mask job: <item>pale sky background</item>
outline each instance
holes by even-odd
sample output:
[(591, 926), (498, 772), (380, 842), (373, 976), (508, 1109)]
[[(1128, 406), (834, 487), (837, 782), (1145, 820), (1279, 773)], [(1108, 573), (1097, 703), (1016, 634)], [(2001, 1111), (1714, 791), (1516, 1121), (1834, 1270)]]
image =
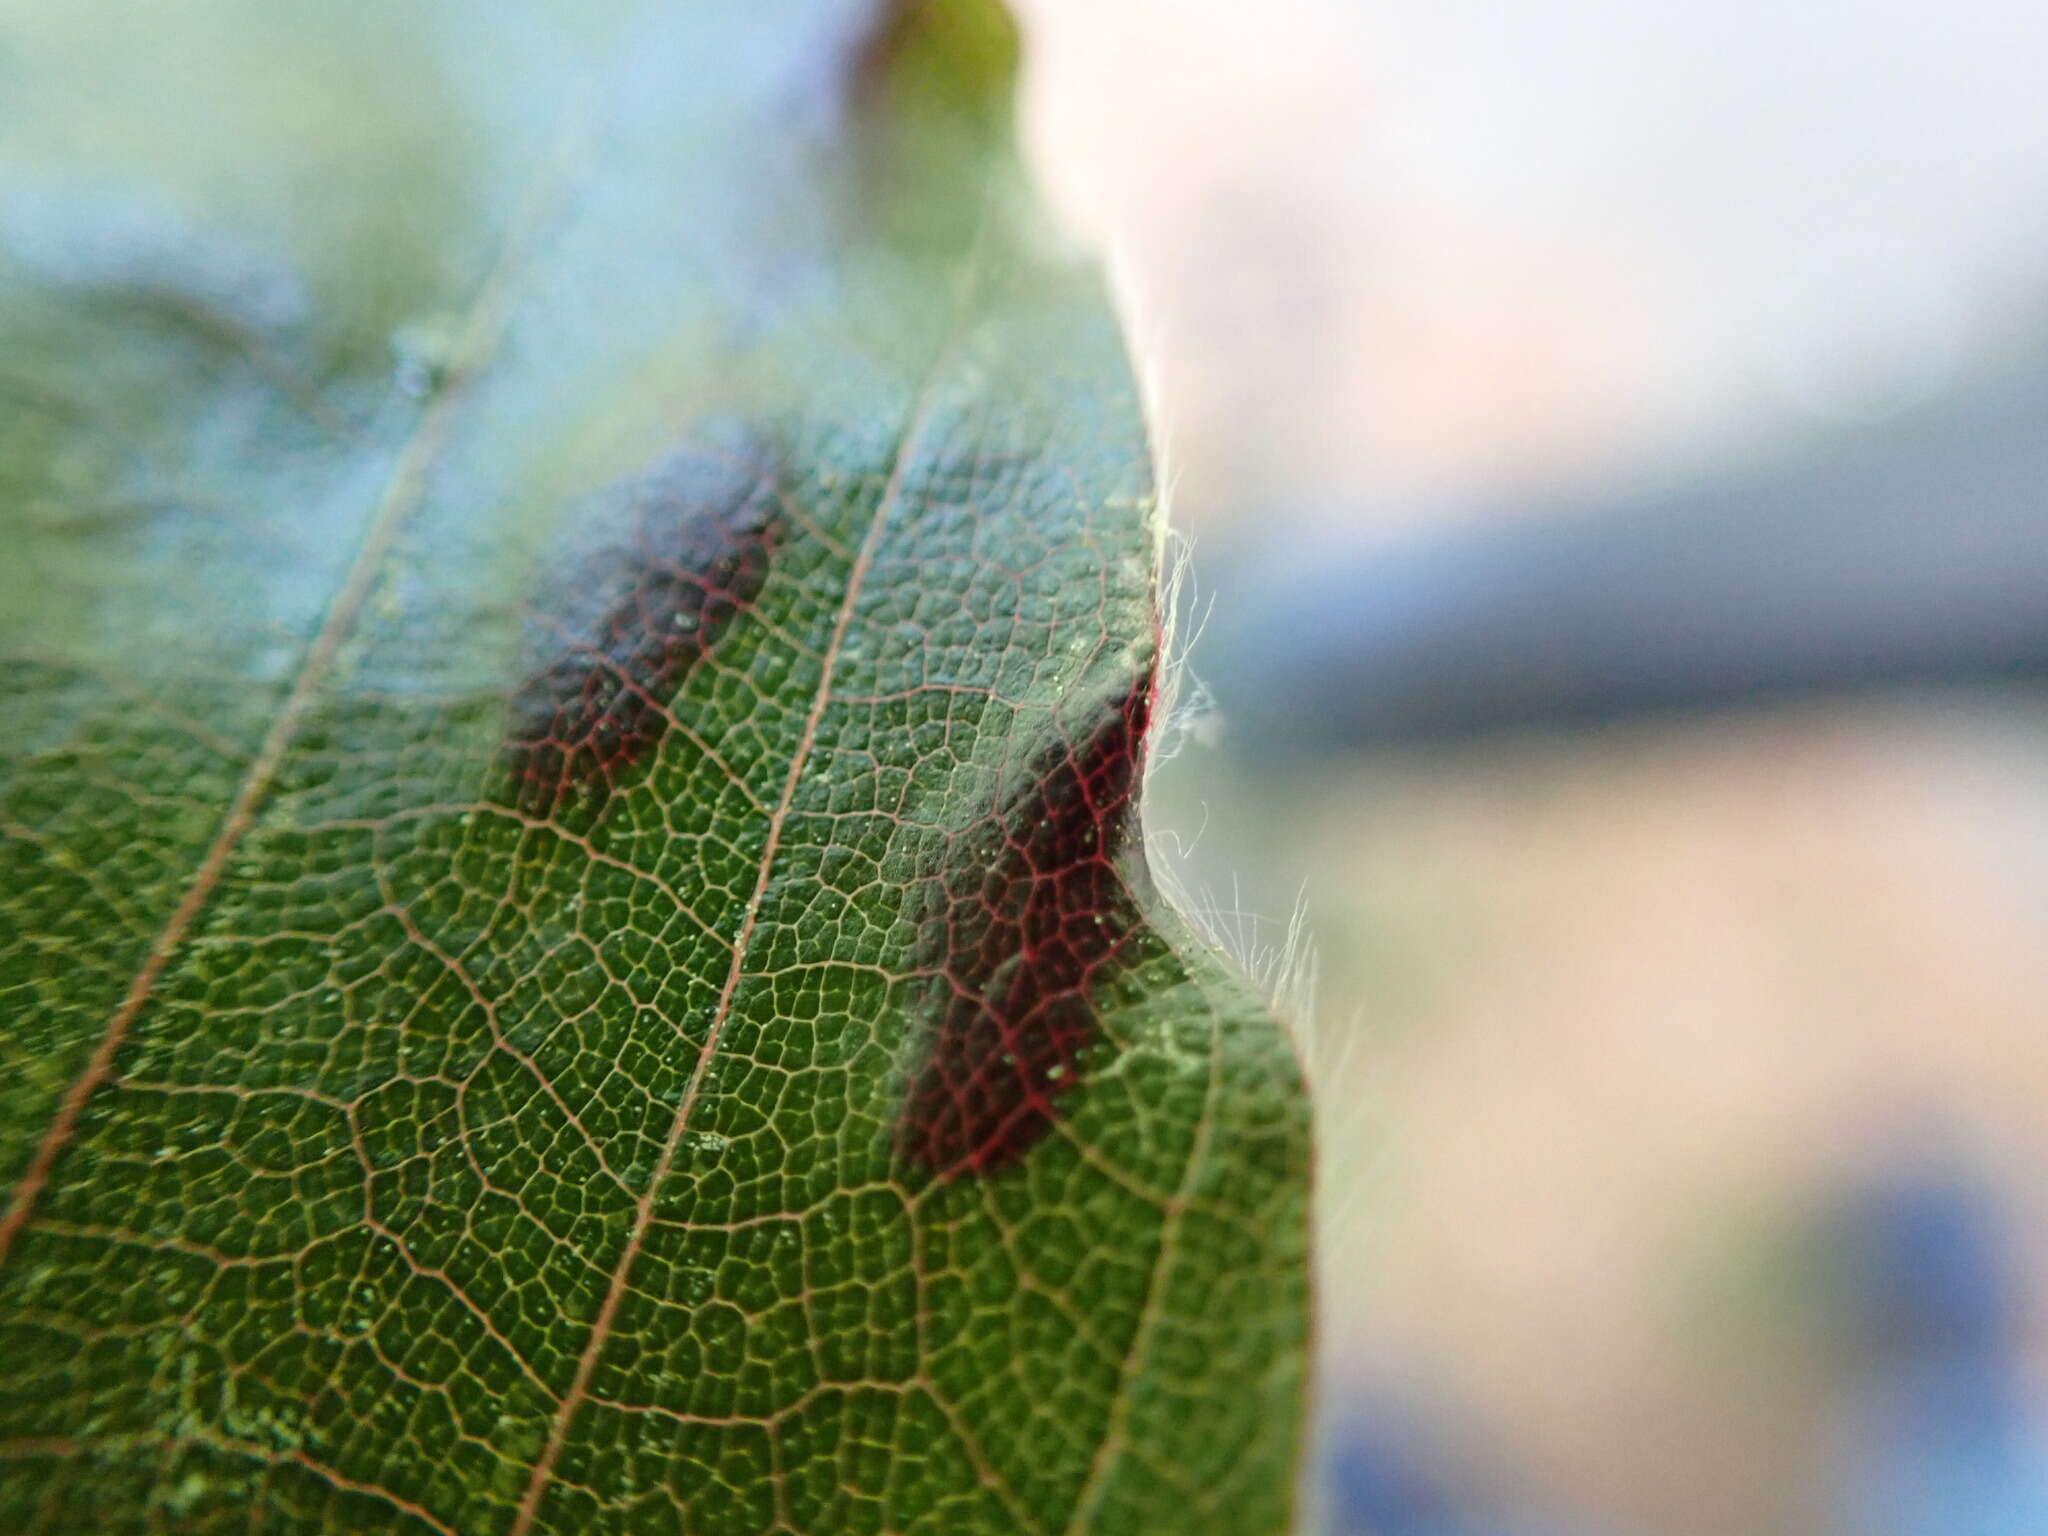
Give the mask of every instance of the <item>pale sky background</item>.
[(1177, 466), (1194, 485), (1193, 521), (1228, 515), (1231, 496), (1268, 483), (1312, 497), (1357, 492), (1347, 515), (1407, 522), (1469, 495), (1540, 487), (1713, 452), (1792, 422), (1878, 416), (1938, 391), (1980, 349), (1994, 348), (2048, 289), (2048, 18), (2038, 0), (1725, 0), (1712, 6), (1623, 0), (1020, 0), (1030, 36), (1025, 129), (1043, 182), (1079, 230), (1112, 250), (1159, 378)]
[[(1472, 1477), (1520, 1511), (1558, 1509), (1616, 1536), (1741, 1536), (1818, 1531), (1856, 1388), (1828, 1355), (1800, 1230), (1865, 1168), (1891, 1168), (1904, 1124), (1936, 1125), (2018, 1208), (2037, 1368), (2048, 1383), (2048, 1055), (2048, 881), (2041, 858), (2048, 704), (2020, 696), (1851, 701), (1433, 753), (1332, 760), (1296, 779), (1195, 746), (1152, 780), (1153, 815), (1206, 850), (1226, 928), (1277, 943), (1295, 901), (1324, 966), (1308, 1039), (1319, 1091), (1324, 1379), (1402, 1383), (1405, 1402), (1443, 1412)], [(1221, 607), (1249, 566), (1202, 558), (1270, 535), (1312, 549), (1443, 519), (1538, 515), (1543, 504), (1716, 475), (1744, 457), (1954, 396), (1978, 366), (2048, 348), (2048, 11), (2039, 0), (1524, 0), (1017, 0), (1027, 20), (1026, 135), (1041, 182), (1080, 233), (1110, 249), (1163, 428), (1174, 512)]]

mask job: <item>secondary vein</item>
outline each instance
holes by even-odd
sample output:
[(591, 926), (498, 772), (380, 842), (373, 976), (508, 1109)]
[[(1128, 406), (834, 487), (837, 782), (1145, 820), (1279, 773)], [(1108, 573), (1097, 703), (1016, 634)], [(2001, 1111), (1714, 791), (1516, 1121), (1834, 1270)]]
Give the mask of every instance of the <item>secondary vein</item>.
[(568, 171), (588, 113), (588, 91), (576, 95), (552, 150), (535, 177), (470, 308), (446, 381), (418, 418), (393, 467), (360, 546), (277, 715), (238, 787), (215, 838), (107, 1023), (85, 1067), (68, 1086), (0, 1220), (0, 1265), (6, 1264), (13, 1243), (28, 1220), (91, 1095), (112, 1075), (115, 1057), (170, 962), (212, 896), (234, 852), (249, 831), (306, 714), (328, 676), (374, 586), (397, 531), (420, 501), (428, 468), (446, 440), (456, 410), (475, 377), (494, 352), (511, 310), (519, 273), (530, 254), (536, 230), (569, 180)]
[[(791, 808), (831, 695), (833, 673), (881, 538), (901, 498), (904, 479), (917, 454), (930, 421), (932, 400), (955, 326), (949, 325), (912, 407), (876, 509), (850, 568), (846, 590), (822, 658), (820, 676), (776, 806), (771, 814), (753, 889), (744, 910), (729, 969), (709, 1028), (660, 1155), (636, 1209), (634, 1221), (569, 1388), (558, 1404), (543, 1451), (537, 1460), (509, 1536), (528, 1536), (574, 1416), (587, 1396), (588, 1386), (627, 1288), (629, 1274), (646, 1238), (659, 1192), (667, 1178), (731, 1012)], [(970, 250), (955, 308), (955, 323), (972, 288), (980, 244), (978, 237)]]

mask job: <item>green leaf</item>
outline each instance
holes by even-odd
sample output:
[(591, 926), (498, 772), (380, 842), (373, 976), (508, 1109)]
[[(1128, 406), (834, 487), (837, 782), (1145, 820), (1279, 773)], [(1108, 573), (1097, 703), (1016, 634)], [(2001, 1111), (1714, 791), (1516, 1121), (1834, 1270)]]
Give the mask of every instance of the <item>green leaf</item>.
[(1289, 1522), (1305, 1334), (1306, 1105), (1285, 1037), (1243, 982), (1176, 919), (1147, 876), (1134, 805), (1156, 687), (1156, 513), (1137, 399), (1099, 281), (1041, 226), (1010, 155), (1008, 22), (981, 4), (746, 3), (0, 0), (0, 691), (0, 1528), (11, 1531), (1278, 1532)]

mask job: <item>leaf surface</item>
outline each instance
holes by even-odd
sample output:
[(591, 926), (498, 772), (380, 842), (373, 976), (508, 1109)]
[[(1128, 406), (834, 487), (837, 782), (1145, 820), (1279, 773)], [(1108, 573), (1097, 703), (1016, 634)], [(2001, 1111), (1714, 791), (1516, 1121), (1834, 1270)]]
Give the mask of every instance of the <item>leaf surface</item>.
[(1010, 157), (1008, 23), (982, 5), (717, 4), (215, 0), (182, 7), (0, 1), (0, 698), (0, 1526), (10, 1531), (1274, 1532), (1289, 1520), (1305, 1326), (1306, 1102), (1279, 1026), (1153, 890), (1136, 809), (1157, 687), (1156, 512), (1136, 395), (1098, 279), (1044, 233)]

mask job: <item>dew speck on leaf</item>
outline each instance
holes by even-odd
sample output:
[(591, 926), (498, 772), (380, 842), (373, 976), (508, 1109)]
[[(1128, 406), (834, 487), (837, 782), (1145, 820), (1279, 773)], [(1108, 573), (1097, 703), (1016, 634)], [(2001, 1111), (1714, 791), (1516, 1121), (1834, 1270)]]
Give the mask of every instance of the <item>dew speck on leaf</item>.
[(941, 859), (923, 942), (926, 964), (936, 975), (928, 1051), (910, 1082), (897, 1134), (900, 1154), (943, 1178), (991, 1173), (1018, 1162), (1057, 1121), (1057, 1099), (1078, 1086), (1080, 1058), (1099, 1032), (1091, 991), (1141, 926), (1130, 886), (1143, 867), (1127, 854), (1137, 826), (1137, 802), (1154, 687), (1149, 667), (1077, 732), (1069, 723), (1037, 757), (987, 820), (954, 835)]
[(757, 462), (682, 453), (625, 492), (628, 514), (625, 535), (576, 561), (554, 601), (542, 595), (532, 627), (539, 664), (513, 698), (505, 751), (512, 774), (512, 797), (518, 808), (540, 816), (579, 795), (601, 800), (658, 744), (670, 724), (670, 701), (685, 677), (760, 594), (784, 526), (772, 481)]

